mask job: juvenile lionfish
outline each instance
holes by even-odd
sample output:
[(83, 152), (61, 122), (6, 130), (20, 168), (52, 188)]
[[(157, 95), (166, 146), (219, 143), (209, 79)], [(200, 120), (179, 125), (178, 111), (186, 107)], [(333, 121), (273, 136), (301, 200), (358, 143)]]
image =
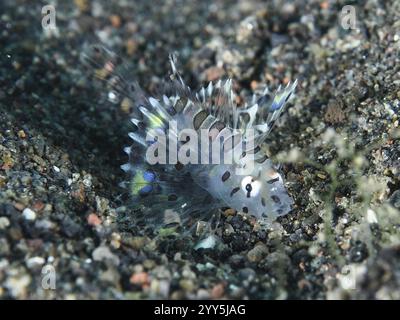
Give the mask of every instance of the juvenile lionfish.
[[(115, 55), (102, 47), (95, 47), (89, 60), (96, 65), (102, 78), (107, 80), (110, 100), (129, 102), (133, 107), (131, 121), (134, 129), (128, 134), (135, 143), (123, 149), (129, 157), (129, 161), (121, 166), (130, 178), (123, 184), (127, 187), (137, 209), (135, 213), (138, 219), (148, 225), (154, 223), (161, 226), (179, 224), (187, 227), (194, 226), (201, 220), (208, 220), (222, 208), (232, 208), (240, 212), (248, 213), (261, 220), (271, 221), (290, 212), (293, 202), (286, 190), (280, 173), (260, 147), (267, 137), (295, 89), (297, 81), (277, 90), (272, 96), (266, 88), (261, 95), (253, 95), (251, 101), (241, 108), (237, 107), (232, 89), (232, 79), (210, 83), (196, 92), (187, 86), (177, 69), (175, 55), (169, 56), (172, 73), (159, 97), (147, 97), (137, 84), (129, 81), (115, 71), (117, 60)], [(223, 155), (228, 152), (240, 153), (235, 162), (214, 164), (190, 163), (185, 164), (179, 163), (149, 164), (146, 158), (146, 150), (157, 141), (154, 133), (164, 133), (167, 137), (170, 121), (176, 121), (177, 127), (174, 132), (179, 147), (185, 144), (188, 140), (181, 141), (177, 130), (190, 129), (200, 132), (209, 131), (209, 139), (215, 141), (225, 136), (219, 152)], [(237, 169), (246, 168), (250, 158), (253, 164), (245, 175), (237, 174)], [(254, 133), (251, 144), (247, 135), (251, 129)], [(204, 151), (200, 151), (198, 157), (204, 156)], [(169, 144), (163, 143), (167, 149)]]

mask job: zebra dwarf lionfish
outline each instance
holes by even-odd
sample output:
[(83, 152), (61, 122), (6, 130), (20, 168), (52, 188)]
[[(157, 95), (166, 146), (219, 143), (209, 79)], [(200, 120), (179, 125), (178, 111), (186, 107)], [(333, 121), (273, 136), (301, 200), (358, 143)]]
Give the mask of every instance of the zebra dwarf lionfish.
[[(123, 149), (129, 155), (129, 161), (120, 167), (129, 174), (129, 180), (124, 183), (133, 199), (140, 209), (135, 211), (137, 218), (146, 225), (154, 223), (161, 226), (172, 225), (195, 226), (200, 220), (210, 220), (220, 208), (232, 208), (238, 211), (250, 214), (263, 221), (271, 221), (290, 212), (293, 201), (288, 195), (281, 175), (260, 147), (267, 137), (295, 89), (297, 81), (277, 90), (272, 97), (266, 88), (261, 95), (253, 95), (251, 101), (242, 108), (237, 108), (231, 80), (212, 82), (198, 91), (194, 91), (187, 86), (177, 69), (174, 55), (169, 56), (172, 73), (159, 98), (147, 97), (136, 83), (128, 81), (115, 71), (116, 65), (116, 56), (105, 48), (96, 46), (90, 60), (100, 68), (101, 78), (107, 78), (109, 99), (124, 103), (128, 102), (133, 108), (131, 121), (134, 127), (129, 135), (135, 143), (131, 146)], [(190, 163), (183, 165), (179, 162), (174, 164), (149, 164), (146, 160), (146, 150), (154, 141), (147, 141), (146, 136), (150, 130), (166, 133), (170, 120), (176, 120), (179, 129), (188, 128), (198, 131), (205, 129), (215, 133), (210, 135), (210, 139), (216, 139), (229, 129), (234, 134), (240, 133), (241, 139), (232, 139), (221, 144), (221, 154), (240, 146), (241, 155), (238, 162), (227, 164), (198, 164)], [(250, 153), (254, 159), (251, 171), (246, 175), (238, 175), (236, 169), (246, 166), (246, 159)], [(249, 149), (244, 133), (250, 129), (254, 130), (255, 134), (251, 149)], [(178, 141), (182, 146), (186, 141)]]

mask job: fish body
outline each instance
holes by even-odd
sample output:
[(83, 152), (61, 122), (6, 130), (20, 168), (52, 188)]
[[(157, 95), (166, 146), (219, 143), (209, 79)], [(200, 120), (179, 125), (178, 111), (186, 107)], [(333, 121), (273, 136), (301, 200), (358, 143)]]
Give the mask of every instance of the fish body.
[[(129, 82), (118, 76), (109, 79), (113, 96), (120, 95), (120, 100), (127, 99), (135, 106), (131, 119), (134, 129), (129, 135), (133, 141), (132, 145), (124, 149), (130, 160), (121, 167), (129, 176), (125, 184), (135, 203), (141, 207), (141, 217), (144, 221), (162, 225), (176, 224), (191, 225), (200, 220), (207, 220), (214, 211), (226, 207), (251, 214), (260, 219), (272, 220), (290, 212), (293, 201), (285, 189), (282, 176), (262, 150), (261, 145), (265, 140), (295, 89), (297, 81), (279, 89), (272, 96), (267, 89), (259, 96), (254, 95), (249, 103), (242, 108), (236, 106), (231, 79), (211, 83), (197, 91), (188, 87), (177, 70), (175, 57), (171, 56), (172, 79), (160, 97), (149, 97), (135, 84)], [(216, 151), (209, 146), (202, 148), (202, 144), (191, 144), (190, 154), (193, 161), (184, 164), (182, 160), (169, 162), (169, 155), (175, 152), (169, 141), (173, 140), (177, 149), (185, 147), (192, 138), (184, 140), (179, 132), (189, 129), (200, 137), (205, 134), (209, 143), (220, 142), (220, 147)], [(151, 148), (158, 157), (161, 146), (167, 150), (166, 163), (150, 163), (148, 155)], [(222, 158), (228, 154), (231, 161), (213, 162), (212, 155), (218, 155)], [(164, 141), (159, 137), (164, 134), (170, 140)], [(112, 62), (108, 59), (108, 69)]]

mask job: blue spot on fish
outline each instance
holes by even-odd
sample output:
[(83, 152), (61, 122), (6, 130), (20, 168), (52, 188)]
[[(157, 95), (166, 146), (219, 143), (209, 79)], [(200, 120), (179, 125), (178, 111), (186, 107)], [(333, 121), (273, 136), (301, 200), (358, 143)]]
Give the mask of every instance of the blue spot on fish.
[(155, 175), (153, 172), (149, 171), (145, 171), (143, 174), (143, 179), (148, 182), (152, 182), (154, 181), (156, 176)]
[(153, 186), (151, 185), (147, 185), (145, 186), (139, 190), (139, 194), (144, 195), (148, 194), (149, 193), (153, 190)]

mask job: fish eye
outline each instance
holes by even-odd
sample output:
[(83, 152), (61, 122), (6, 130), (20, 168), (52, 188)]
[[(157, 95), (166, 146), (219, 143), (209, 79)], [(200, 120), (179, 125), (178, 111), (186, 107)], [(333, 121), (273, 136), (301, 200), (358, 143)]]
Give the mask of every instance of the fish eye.
[(241, 182), (241, 186), (243, 191), (246, 195), (247, 198), (254, 197), (256, 197), (259, 193), (261, 189), (261, 183), (255, 178), (251, 176), (247, 176), (243, 178)]

